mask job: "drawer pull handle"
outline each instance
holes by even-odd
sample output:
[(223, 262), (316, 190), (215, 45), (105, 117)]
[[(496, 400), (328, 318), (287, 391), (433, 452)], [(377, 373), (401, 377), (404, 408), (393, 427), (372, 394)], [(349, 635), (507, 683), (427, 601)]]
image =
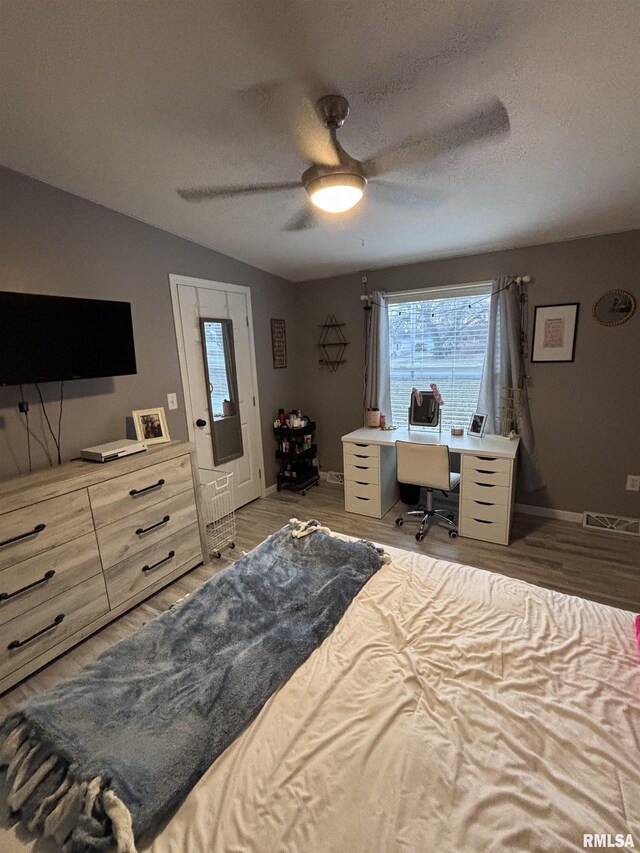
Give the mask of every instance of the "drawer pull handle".
[(496, 461), (497, 457), (476, 457), (479, 459), (485, 461)]
[(363, 481), (354, 481), (359, 485), (371, 485)]
[(480, 505), (485, 506), (492, 506), (495, 504), (492, 504), (489, 502), (474, 500), (473, 502)]
[(171, 560), (175, 555), (175, 550), (171, 550), (166, 557), (162, 559), (154, 564), (150, 565), (146, 565), (142, 567), (141, 571), (146, 573), (153, 570), (167, 562)]
[(353, 467), (355, 467), (359, 469), (360, 470), (368, 470), (367, 466), (357, 465)]
[(130, 490), (129, 495), (133, 498), (146, 493), (153, 490), (161, 488), (165, 483), (165, 479), (161, 479), (156, 483), (141, 489), (134, 489)]
[(358, 500), (362, 500), (367, 501), (370, 499), (368, 498), (359, 496), (355, 496)]
[(4, 601), (8, 600), (44, 583), (50, 579), (55, 575), (55, 570), (48, 570), (42, 578), (11, 593), (4, 592), (0, 593), (0, 601)]
[(19, 541), (36, 535), (44, 530), (46, 525), (42, 523), (36, 525), (33, 529), (29, 531), (6, 540), (0, 543), (0, 548), (1, 548)]
[(367, 459), (368, 457), (364, 454), (353, 454), (359, 459)]
[(494, 523), (494, 522), (483, 519), (479, 519), (475, 518), (473, 520), (478, 523), (485, 524), (490, 524)]
[(476, 473), (481, 474), (492, 474), (497, 473), (492, 471), (481, 469), (476, 469)]
[(135, 531), (138, 536), (142, 535), (147, 533), (169, 522), (170, 520), (170, 515), (165, 515), (162, 520), (146, 528), (139, 528)]
[(65, 614), (58, 614), (51, 624), (45, 627), (23, 640), (15, 640), (8, 644), (7, 648), (10, 650), (20, 648), (59, 625), (65, 619)]

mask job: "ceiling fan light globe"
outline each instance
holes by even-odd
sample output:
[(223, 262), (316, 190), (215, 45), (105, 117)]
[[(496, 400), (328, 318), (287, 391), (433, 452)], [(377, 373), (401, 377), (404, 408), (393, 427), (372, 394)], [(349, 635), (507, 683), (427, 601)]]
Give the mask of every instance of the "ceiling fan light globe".
[(366, 180), (362, 175), (344, 173), (319, 177), (311, 181), (306, 188), (313, 204), (325, 212), (336, 213), (344, 212), (354, 207), (363, 197)]

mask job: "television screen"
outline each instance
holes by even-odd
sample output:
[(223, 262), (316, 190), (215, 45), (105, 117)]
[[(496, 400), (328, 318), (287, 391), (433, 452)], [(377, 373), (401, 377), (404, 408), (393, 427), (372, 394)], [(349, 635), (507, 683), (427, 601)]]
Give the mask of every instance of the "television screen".
[(6, 385), (122, 375), (137, 373), (130, 303), (122, 302), (40, 295), (0, 291), (0, 386)]

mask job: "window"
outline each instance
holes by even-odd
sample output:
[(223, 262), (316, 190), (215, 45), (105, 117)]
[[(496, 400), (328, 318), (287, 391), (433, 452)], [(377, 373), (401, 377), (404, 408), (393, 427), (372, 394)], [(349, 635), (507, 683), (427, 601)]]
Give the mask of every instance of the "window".
[(432, 381), (437, 384), (444, 400), (441, 415), (443, 430), (453, 425), (466, 427), (476, 409), (487, 344), (491, 283), (442, 288), (388, 296), (392, 422), (401, 427), (407, 427), (411, 389), (428, 390)]

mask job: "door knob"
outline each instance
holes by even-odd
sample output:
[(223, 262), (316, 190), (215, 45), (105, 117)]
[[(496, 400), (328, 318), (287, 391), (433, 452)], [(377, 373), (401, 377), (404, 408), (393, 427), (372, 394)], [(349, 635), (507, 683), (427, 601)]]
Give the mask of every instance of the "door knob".
[(201, 428), (205, 427), (207, 423), (204, 419), (200, 418), (196, 420), (196, 426)]

